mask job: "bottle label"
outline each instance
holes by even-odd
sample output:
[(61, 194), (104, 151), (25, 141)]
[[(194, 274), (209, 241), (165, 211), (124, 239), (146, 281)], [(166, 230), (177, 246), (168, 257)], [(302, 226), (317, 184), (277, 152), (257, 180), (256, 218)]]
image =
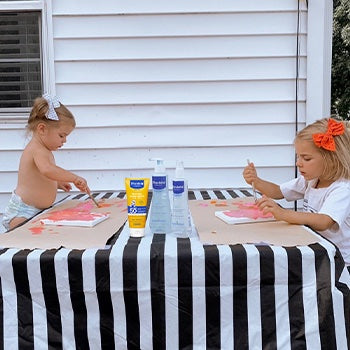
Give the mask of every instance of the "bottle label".
[(152, 176), (152, 188), (155, 190), (162, 190), (166, 188), (166, 176)]
[(130, 180), (130, 187), (136, 189), (140, 189), (144, 187), (144, 180)]
[(136, 215), (140, 214), (142, 215), (146, 215), (147, 211), (147, 207), (145, 206), (136, 206), (135, 200), (132, 200), (130, 206), (128, 206), (128, 214)]
[(173, 181), (173, 193), (176, 194), (180, 194), (184, 193), (184, 188), (185, 186), (184, 181)]

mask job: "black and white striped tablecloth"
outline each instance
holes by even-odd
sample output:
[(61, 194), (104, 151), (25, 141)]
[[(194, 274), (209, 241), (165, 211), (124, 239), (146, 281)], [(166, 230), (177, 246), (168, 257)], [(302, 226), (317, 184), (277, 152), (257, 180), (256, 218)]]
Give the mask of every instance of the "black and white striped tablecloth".
[[(128, 237), (128, 228), (124, 227), (117, 234), (113, 244), (105, 249), (74, 250), (62, 248), (58, 250), (29, 250), (1, 249), (0, 254), (0, 309), (2, 322), (0, 328), (1, 349), (109, 349), (301, 349), (348, 349), (350, 337), (350, 279), (338, 250), (326, 240), (308, 246), (288, 247), (246, 244), (240, 245), (202, 245), (197, 237), (177, 238), (167, 235), (147, 236), (141, 239)], [(230, 198), (245, 196), (244, 192), (234, 190), (216, 191), (193, 191), (195, 199)], [(96, 198), (124, 197), (125, 193), (97, 193)]]

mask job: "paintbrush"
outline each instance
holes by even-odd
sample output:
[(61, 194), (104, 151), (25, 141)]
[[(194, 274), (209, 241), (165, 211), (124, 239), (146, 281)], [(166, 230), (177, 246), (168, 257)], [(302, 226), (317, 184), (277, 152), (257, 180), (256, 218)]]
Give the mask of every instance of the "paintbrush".
[[(257, 200), (257, 196), (255, 187), (254, 182), (254, 180), (251, 184), (252, 186), (254, 199), (255, 203)], [(247, 161), (248, 166), (250, 165), (250, 161), (248, 158)]]
[(90, 198), (98, 208), (100, 207), (98, 203), (95, 198), (90, 194), (92, 193), (88, 193), (88, 194)]

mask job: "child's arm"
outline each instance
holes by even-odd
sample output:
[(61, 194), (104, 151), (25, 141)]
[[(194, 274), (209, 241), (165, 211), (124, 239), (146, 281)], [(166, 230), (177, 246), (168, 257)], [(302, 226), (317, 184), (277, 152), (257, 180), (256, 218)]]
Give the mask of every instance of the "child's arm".
[(330, 216), (324, 214), (304, 212), (299, 212), (292, 210), (285, 209), (281, 207), (274, 201), (270, 198), (264, 196), (256, 202), (260, 210), (262, 210), (264, 214), (270, 213), (274, 216), (276, 220), (281, 220), (293, 224), (306, 225), (310, 227), (316, 231), (323, 231), (332, 227), (335, 222)]
[(276, 199), (280, 199), (284, 198), (279, 186), (278, 185), (271, 182), (269, 182), (258, 177), (256, 169), (253, 163), (249, 163), (249, 165), (245, 167), (243, 172), (243, 176), (246, 182), (251, 185), (252, 185), (253, 182), (254, 184), (255, 189), (269, 197)]
[(37, 167), (41, 174), (52, 180), (62, 184), (63, 183), (73, 183), (81, 191), (86, 193), (90, 193), (90, 190), (85, 179), (69, 171), (57, 166), (55, 163), (53, 155), (48, 151), (43, 150), (39, 150), (33, 154), (33, 159)]
[(57, 184), (57, 188), (60, 189), (61, 189), (66, 192), (69, 192), (72, 188), (72, 187), (69, 182), (58, 182)]

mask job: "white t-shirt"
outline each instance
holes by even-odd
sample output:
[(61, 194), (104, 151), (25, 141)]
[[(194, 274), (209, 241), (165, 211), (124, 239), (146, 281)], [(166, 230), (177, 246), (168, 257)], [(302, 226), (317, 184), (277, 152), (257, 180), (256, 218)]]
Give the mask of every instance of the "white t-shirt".
[(346, 265), (350, 265), (350, 181), (343, 179), (335, 181), (328, 188), (314, 188), (318, 179), (307, 181), (301, 176), (297, 178), (280, 185), (282, 193), (287, 201), (291, 201), (303, 199), (303, 211), (307, 212), (325, 214), (329, 216), (336, 222), (331, 229), (318, 232), (322, 235), (334, 243), (339, 249), (342, 254)]

